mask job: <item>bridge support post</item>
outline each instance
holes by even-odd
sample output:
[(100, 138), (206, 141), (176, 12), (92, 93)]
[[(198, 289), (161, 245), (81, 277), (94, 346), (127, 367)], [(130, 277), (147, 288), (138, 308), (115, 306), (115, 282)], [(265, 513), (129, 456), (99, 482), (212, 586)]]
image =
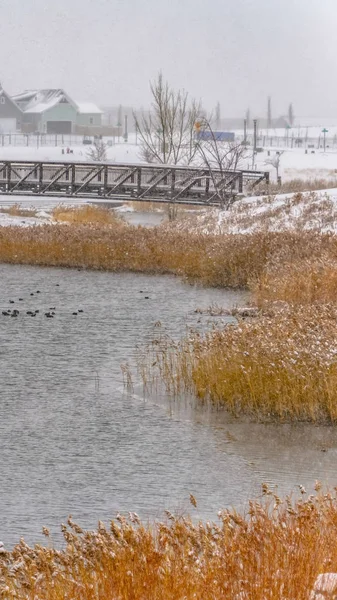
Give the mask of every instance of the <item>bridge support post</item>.
[(141, 168), (138, 168), (137, 171), (137, 196), (140, 196), (142, 192), (141, 184), (142, 180), (142, 175)]
[(171, 176), (171, 193), (172, 197), (174, 195), (175, 187), (176, 177), (176, 173), (175, 169), (172, 169)]
[(38, 168), (39, 182), (39, 193), (42, 189), (43, 185), (43, 163), (40, 163)]
[(103, 186), (103, 193), (104, 197), (105, 197), (107, 193), (108, 183), (108, 165), (105, 165), (104, 169)]
[(75, 192), (76, 174), (76, 168), (74, 164), (71, 167), (71, 194), (74, 194)]
[(11, 164), (9, 163), (7, 163), (7, 189), (9, 193), (11, 189)]
[(239, 181), (238, 190), (240, 194), (243, 192), (243, 175), (241, 172), (239, 176)]

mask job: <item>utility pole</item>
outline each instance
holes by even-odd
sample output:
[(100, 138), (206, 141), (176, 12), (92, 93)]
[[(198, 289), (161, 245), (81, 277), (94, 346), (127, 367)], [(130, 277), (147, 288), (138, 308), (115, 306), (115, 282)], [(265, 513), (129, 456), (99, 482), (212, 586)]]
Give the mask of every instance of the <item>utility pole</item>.
[(256, 149), (257, 151), (257, 119), (254, 119), (253, 122), (254, 129), (253, 144), (253, 166), (254, 168)]
[(124, 137), (124, 141), (127, 142), (128, 140), (128, 117), (129, 116), (125, 115), (125, 120)]

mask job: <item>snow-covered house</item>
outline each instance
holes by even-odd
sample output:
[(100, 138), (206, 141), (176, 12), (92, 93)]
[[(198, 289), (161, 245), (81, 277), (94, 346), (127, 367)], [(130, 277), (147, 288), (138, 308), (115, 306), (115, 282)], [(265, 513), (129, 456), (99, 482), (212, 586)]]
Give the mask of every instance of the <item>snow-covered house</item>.
[(102, 118), (103, 112), (95, 104), (91, 103), (83, 103), (79, 102), (81, 103), (77, 103), (78, 110), (77, 119), (77, 125), (83, 127), (102, 127)]
[(21, 129), (22, 117), (22, 111), (20, 108), (6, 92), (0, 84), (0, 133), (11, 133)]
[(77, 106), (63, 90), (59, 89), (46, 89), (42, 90), (33, 90), (27, 91), (12, 97), (15, 102), (23, 111), (22, 130), (27, 133), (33, 132), (46, 133), (72, 133), (75, 127), (77, 118)]
[(62, 134), (83, 133), (77, 129), (84, 127), (90, 132), (91, 127), (101, 127), (102, 111), (94, 104), (85, 104), (77, 103), (71, 99), (69, 95), (62, 89), (44, 89), (42, 90), (29, 90), (13, 96), (12, 100), (22, 113), (21, 130), (26, 133), (36, 132), (43, 133)]

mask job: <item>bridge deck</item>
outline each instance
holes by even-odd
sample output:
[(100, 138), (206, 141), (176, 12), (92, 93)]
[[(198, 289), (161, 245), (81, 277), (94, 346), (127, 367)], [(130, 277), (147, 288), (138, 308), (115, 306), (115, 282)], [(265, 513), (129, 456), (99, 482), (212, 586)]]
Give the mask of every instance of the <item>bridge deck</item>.
[(145, 165), (94, 163), (37, 162), (25, 161), (0, 161), (0, 194), (68, 197), (148, 201), (163, 201), (183, 203), (216, 205), (220, 203), (219, 189), (223, 195), (234, 196), (242, 192), (247, 182), (257, 183), (263, 180), (269, 181), (269, 172), (241, 170), (210, 170), (206, 168), (198, 168), (161, 165)]

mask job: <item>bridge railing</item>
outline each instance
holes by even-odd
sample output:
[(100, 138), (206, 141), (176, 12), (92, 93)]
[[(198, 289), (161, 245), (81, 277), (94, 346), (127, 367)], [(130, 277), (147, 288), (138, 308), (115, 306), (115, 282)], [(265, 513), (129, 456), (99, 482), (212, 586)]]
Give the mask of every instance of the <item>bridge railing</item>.
[(210, 170), (206, 168), (182, 167), (163, 165), (147, 165), (91, 163), (4, 161), (0, 164), (0, 193), (15, 195), (38, 195), (67, 197), (72, 196), (92, 198), (150, 200), (197, 203), (218, 204), (224, 195), (233, 196), (242, 193), (246, 182), (258, 182), (264, 179), (269, 182), (269, 172), (238, 170)]

